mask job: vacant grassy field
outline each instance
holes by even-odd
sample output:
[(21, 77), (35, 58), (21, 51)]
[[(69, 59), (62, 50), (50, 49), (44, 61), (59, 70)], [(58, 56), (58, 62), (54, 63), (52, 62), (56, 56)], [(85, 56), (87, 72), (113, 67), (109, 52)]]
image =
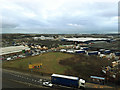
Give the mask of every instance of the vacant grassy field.
[(102, 71), (101, 73), (102, 67), (106, 66), (111, 65), (112, 61), (113, 60), (107, 60), (107, 59), (94, 56), (77, 55), (76, 55), (73, 57), (62, 60), (61, 59), (59, 63), (64, 66), (68, 66), (72, 68), (66, 70), (65, 73), (65, 74), (69, 75), (78, 76), (87, 80), (88, 80), (90, 76), (103, 76)]
[(20, 70), (28, 70), (28, 63), (31, 62), (31, 64), (35, 64), (40, 63), (44, 64), (41, 66), (43, 67), (38, 70), (36, 69), (35, 71), (46, 73), (64, 73), (65, 70), (69, 68), (68, 66), (64, 66), (60, 64), (59, 65), (59, 61), (62, 59), (65, 59), (73, 57), (74, 55), (67, 54), (58, 52), (51, 52), (49, 53), (45, 53), (38, 56), (23, 58), (25, 59), (18, 59), (16, 60), (3, 62), (3, 68), (8, 68)]
[(29, 71), (28, 64), (30, 61), (32, 64), (43, 63), (42, 68), (38, 69), (35, 69), (34, 72), (38, 72), (46, 74), (50, 74), (54, 73), (63, 74), (69, 75), (78, 76), (82, 78), (87, 80), (92, 75), (100, 76), (102, 75), (101, 72), (101, 67), (103, 66), (107, 66), (111, 64), (112, 60), (103, 59), (95, 56), (88, 56), (77, 54), (78, 55), (72, 54), (63, 53), (57, 52), (48, 52), (50, 53), (45, 53), (38, 56), (23, 58), (25, 59), (19, 59), (12, 61), (7, 61), (3, 62), (3, 68), (9, 68), (18, 70)]

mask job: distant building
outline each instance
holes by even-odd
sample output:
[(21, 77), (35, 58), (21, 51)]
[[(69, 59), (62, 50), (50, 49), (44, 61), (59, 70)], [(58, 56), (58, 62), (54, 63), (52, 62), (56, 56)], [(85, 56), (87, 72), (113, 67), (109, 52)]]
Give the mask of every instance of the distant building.
[(89, 38), (91, 37), (86, 38), (82, 37), (84, 38), (64, 38), (60, 40), (65, 41), (74, 42), (87, 43), (95, 41), (110, 41), (110, 39), (108, 38), (91, 38), (93, 37)]
[(5, 55), (13, 54), (21, 52), (24, 50), (27, 51), (25, 50), (30, 50), (30, 48), (23, 46), (9, 46), (11, 47), (7, 47), (1, 48), (1, 52), (0, 55), (4, 56)]
[(43, 36), (39, 37), (33, 37), (34, 40), (39, 40), (37, 39), (46, 40), (53, 40), (55, 38), (53, 37), (48, 37)]

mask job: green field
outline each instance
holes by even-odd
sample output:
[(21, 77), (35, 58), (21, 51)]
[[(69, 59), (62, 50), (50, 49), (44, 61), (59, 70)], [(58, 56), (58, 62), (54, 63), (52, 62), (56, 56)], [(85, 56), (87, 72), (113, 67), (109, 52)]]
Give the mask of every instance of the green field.
[(30, 69), (28, 68), (28, 64), (30, 61), (32, 65), (33, 64), (42, 63), (42, 68), (38, 69), (40, 70), (36, 69), (36, 71), (34, 68), (35, 71), (45, 73), (51, 74), (52, 73), (60, 73), (64, 74), (65, 70), (69, 68), (68, 66), (64, 66), (59, 64), (59, 61), (65, 59), (73, 57), (74, 55), (64, 53), (56, 52), (52, 52), (48, 53), (41, 54), (38, 56), (29, 57), (22, 59), (18, 59), (16, 60), (3, 62), (3, 68), (7, 68), (21, 70), (26, 70)]
[(92, 75), (99, 76), (103, 75), (101, 73), (101, 69), (104, 65), (105, 66), (111, 65), (112, 61), (113, 60), (109, 60), (105, 59), (95, 56), (88, 56), (81, 54), (71, 54), (56, 52), (50, 52), (48, 53), (41, 54), (38, 56), (33, 56), (33, 57), (31, 56), (26, 58), (8, 61), (3, 62), (3, 68), (7, 68), (14, 69), (27, 72), (28, 71), (30, 71), (28, 67), (28, 63), (31, 62), (31, 64), (43, 63), (41, 64), (43, 64), (41, 68), (37, 69), (33, 69), (33, 73), (37, 73), (50, 74), (55, 73), (59, 74), (63, 74), (77, 76), (82, 77), (84, 79), (90, 79), (88, 78)]

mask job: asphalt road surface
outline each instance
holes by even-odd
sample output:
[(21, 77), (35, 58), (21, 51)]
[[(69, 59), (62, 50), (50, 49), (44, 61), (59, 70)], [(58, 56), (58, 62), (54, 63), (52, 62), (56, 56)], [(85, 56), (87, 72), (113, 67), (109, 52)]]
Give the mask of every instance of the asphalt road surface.
[[(31, 89), (32, 88), (36, 89), (38, 88), (39, 90), (43, 89), (41, 90), (45, 89), (54, 90), (67, 90), (65, 89), (70, 90), (79, 90), (81, 89), (76, 89), (68, 87), (60, 86), (55, 86), (55, 85), (52, 87), (47, 87), (42, 85), (44, 84), (41, 84), (45, 81), (49, 81), (50, 83), (50, 77), (44, 76), (39, 76), (41, 75), (37, 76), (32, 74), (28, 74), (21, 72), (14, 71), (10, 70), (3, 69), (2, 74), (2, 88), (27, 88)], [(93, 90), (93, 88), (92, 87), (96, 87), (96, 86), (96, 85), (92, 84), (86, 84), (90, 87), (86, 87), (85, 90), (90, 90), (88, 89)], [(102, 88), (107, 88), (109, 87), (102, 86)], [(97, 87), (99, 86), (97, 84)], [(109, 88), (110, 90), (112, 89), (110, 88)], [(101, 86), (100, 84), (99, 87)], [(96, 89), (99, 90), (98, 88)], [(92, 89), (89, 89), (91, 88), (92, 88)]]
[(3, 71), (2, 74), (2, 88), (39, 88), (41, 84), (42, 87), (42, 81), (41, 83), (40, 78), (32, 77), (34, 76), (29, 76), (22, 74), (15, 73), (11, 72)]
[(63, 87), (59, 86), (49, 87), (43, 86), (42, 82), (43, 83), (45, 81), (51, 81), (48, 79), (43, 79), (42, 77), (38, 77), (31, 75), (28, 74), (28, 75), (22, 73), (12, 72), (8, 70), (3, 70), (2, 75), (2, 86), (3, 90), (6, 88), (8, 89), (9, 88), (25, 88), (23, 89), (27, 88), (25, 89), (30, 88), (28, 89), (32, 88), (41, 90), (45, 89), (49, 90), (47, 89), (52, 90), (62, 90), (60, 89), (65, 90), (67, 89), (68, 90), (73, 90), (73, 88)]
[[(14, 81), (4, 78), (3, 79), (2, 84), (2, 88), (32, 88), (32, 86), (26, 85), (21, 83), (17, 83)], [(34, 88), (34, 87), (33, 86), (33, 88)]]

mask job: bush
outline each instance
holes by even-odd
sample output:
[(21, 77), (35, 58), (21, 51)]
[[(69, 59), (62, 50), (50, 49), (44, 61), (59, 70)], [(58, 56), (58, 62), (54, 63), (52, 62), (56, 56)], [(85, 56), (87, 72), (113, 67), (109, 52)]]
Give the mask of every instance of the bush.
[(58, 62), (62, 65), (65, 65), (71, 67), (71, 69), (66, 70), (65, 74), (66, 73), (68, 75), (72, 75), (84, 78), (84, 79), (88, 79), (91, 75), (100, 76), (102, 76), (101, 72), (101, 68), (104, 66), (106, 66), (110, 65), (112, 61), (108, 61), (107, 59), (103, 59), (96, 56), (88, 56), (80, 55), (76, 55), (73, 57), (68, 59), (60, 60), (60, 62)]

